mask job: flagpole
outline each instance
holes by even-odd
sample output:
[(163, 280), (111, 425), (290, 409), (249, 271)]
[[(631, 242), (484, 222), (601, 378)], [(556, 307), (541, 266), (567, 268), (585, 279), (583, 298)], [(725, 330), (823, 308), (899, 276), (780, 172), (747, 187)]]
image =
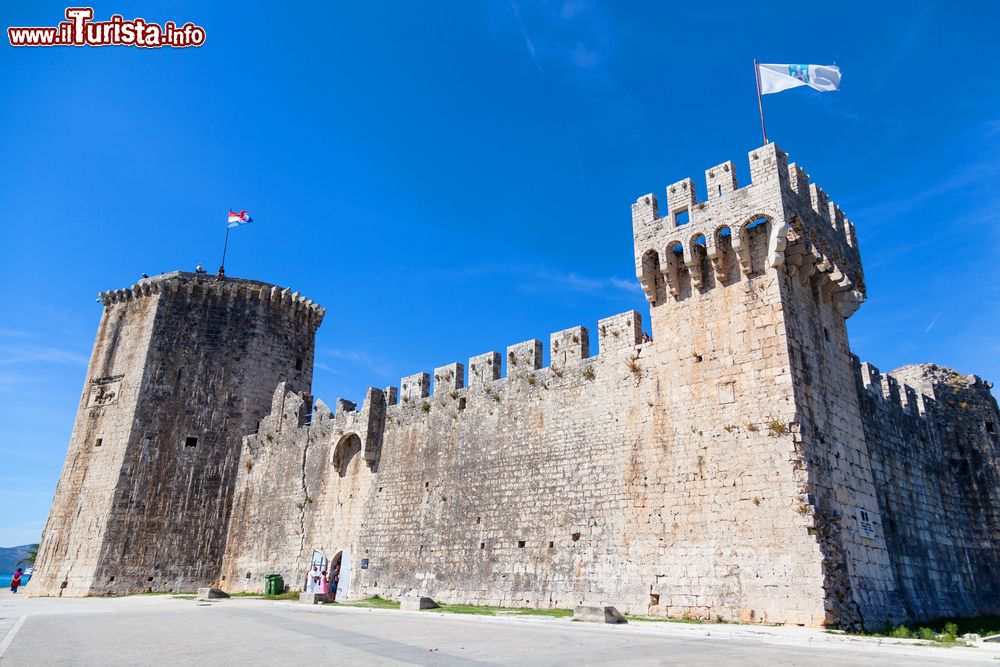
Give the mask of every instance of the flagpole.
[(220, 267), (220, 274), (224, 273), (224, 266), (225, 260), (228, 244), (228, 237), (230, 228), (227, 223), (225, 241), (224, 246), (224, 250)]
[(754, 60), (755, 76), (759, 109), (761, 122), (764, 145), (768, 144), (762, 104), (762, 100), (759, 71), (759, 66), (755, 57)]

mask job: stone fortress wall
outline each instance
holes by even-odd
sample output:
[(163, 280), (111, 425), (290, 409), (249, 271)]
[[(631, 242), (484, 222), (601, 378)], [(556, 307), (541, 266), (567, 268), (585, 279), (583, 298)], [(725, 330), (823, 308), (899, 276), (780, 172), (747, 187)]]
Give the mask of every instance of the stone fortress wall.
[(997, 441), (997, 407), (988, 383), (973, 375), (966, 376), (932, 364), (909, 365), (885, 375), (868, 363), (857, 363), (856, 372), (857, 387), (882, 516), (882, 527), (891, 556), (892, 580), (907, 618), (975, 616), (997, 607), (1000, 596), (1000, 471)]
[[(415, 593), (450, 602), (542, 607), (611, 602), (627, 613), (855, 627), (944, 615), (1000, 612), (1000, 448), (997, 407), (985, 382), (930, 365), (904, 368), (884, 378), (850, 353), (845, 321), (865, 299), (866, 288), (854, 227), (817, 186), (772, 143), (749, 153), (751, 183), (739, 188), (731, 161), (706, 171), (707, 199), (699, 202), (690, 178), (668, 186), (663, 216), (654, 195), (641, 196), (633, 207), (636, 275), (650, 305), (651, 342), (641, 341), (643, 317), (632, 311), (550, 335), (550, 365), (542, 366), (542, 341), (530, 340), (461, 363), (402, 379), (400, 388), (368, 389), (361, 407), (340, 398), (333, 409), (310, 395), (307, 379), (276, 372), (268, 377), (285, 381), (266, 399), (255, 394), (260, 428), (226, 450), (230, 509), (213, 524), (178, 528), (192, 541), (226, 532), (222, 565), (196, 574), (230, 591), (260, 591), (264, 575), (278, 571), (295, 587), (314, 549), (343, 560), (342, 595), (395, 597)], [(179, 546), (156, 525), (139, 541), (173, 559)], [(72, 542), (92, 529), (78, 521), (50, 522), (58, 538)], [(104, 541), (118, 558), (135, 545), (117, 528)], [(192, 480), (201, 479), (207, 468), (201, 463), (187, 470)], [(147, 344), (140, 331), (132, 335), (139, 353)], [(194, 578), (156, 583), (163, 591)], [(116, 510), (127, 516), (135, 501), (124, 501)], [(590, 334), (599, 353), (590, 357)], [(109, 573), (107, 555), (96, 558)]]
[[(981, 556), (962, 572), (915, 590), (897, 571), (921, 572), (933, 554), (911, 549), (902, 565), (898, 529), (916, 531), (922, 509), (899, 507), (880, 459), (896, 426), (873, 421), (856, 386), (862, 367), (849, 351), (845, 322), (865, 298), (865, 285), (854, 227), (807, 175), (772, 144), (750, 153), (751, 184), (738, 189), (732, 162), (706, 171), (708, 199), (699, 203), (690, 178), (668, 186), (664, 217), (651, 194), (632, 207), (637, 276), (651, 306), (653, 343), (641, 343), (641, 315), (629, 312), (598, 322), (598, 356), (589, 358), (589, 330), (579, 326), (550, 336), (551, 366), (542, 368), (542, 342), (528, 341), (469, 359), (468, 370), (454, 363), (427, 374), (404, 377), (401, 394), (370, 389), (360, 412), (343, 400), (334, 414), (319, 401), (307, 424), (309, 397), (278, 389), (273, 413), (247, 441), (229, 543), (221, 584), (240, 590), (259, 590), (264, 573), (277, 569), (296, 582), (312, 550), (351, 554), (350, 596), (422, 594), (449, 601), (516, 606), (569, 606), (585, 601), (610, 601), (629, 612), (789, 623), (867, 625), (947, 612), (996, 609), (996, 596), (975, 593), (977, 580), (998, 581), (997, 557), (970, 535), (938, 533), (930, 540), (966, 544)], [(955, 441), (954, 455), (979, 471), (994, 494), (983, 501), (981, 533), (997, 540), (997, 441), (982, 427)], [(945, 465), (927, 472), (954, 492), (963, 486)], [(996, 407), (987, 391), (979, 397), (983, 425)], [(274, 494), (275, 502), (257, 502), (264, 489)], [(959, 591), (965, 591), (963, 606), (948, 602)], [(921, 395), (934, 396), (934, 387), (921, 385)]]

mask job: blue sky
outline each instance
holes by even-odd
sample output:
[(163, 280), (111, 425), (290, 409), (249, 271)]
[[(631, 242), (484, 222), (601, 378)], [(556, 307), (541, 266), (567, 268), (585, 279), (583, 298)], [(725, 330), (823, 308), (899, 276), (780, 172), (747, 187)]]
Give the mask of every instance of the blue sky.
[[(329, 308), (318, 336), (314, 393), (330, 403), (339, 396), (360, 401), (366, 386), (397, 385), (400, 377), (505, 346), (633, 308), (649, 313), (634, 279), (629, 204), (643, 195), (732, 158), (742, 184), (748, 181), (746, 153), (761, 143), (751, 60), (837, 64), (843, 69), (842, 92), (824, 94), (801, 88), (764, 98), (770, 137), (811, 174), (857, 225), (870, 299), (848, 323), (855, 352), (885, 370), (928, 359), (1000, 381), (1000, 89), (997, 3), (838, 3), (836, 10), (810, 3), (733, 3), (732, 7), (574, 1), (563, 2), (303, 3), (105, 3), (94, 7), (98, 20), (116, 13), (160, 23), (193, 21), (207, 30), (207, 43), (199, 49), (72, 48), (19, 50), (0, 45), (0, 214), (5, 248), (0, 303), (0, 497), (3, 509), (0, 546), (38, 540), (62, 465), (100, 311), (96, 292), (131, 285), (141, 274), (218, 265), (227, 207), (247, 208), (257, 221), (233, 232), (228, 273), (291, 286)], [(57, 24), (65, 4), (16, 2), (4, 4), (3, 27)]]

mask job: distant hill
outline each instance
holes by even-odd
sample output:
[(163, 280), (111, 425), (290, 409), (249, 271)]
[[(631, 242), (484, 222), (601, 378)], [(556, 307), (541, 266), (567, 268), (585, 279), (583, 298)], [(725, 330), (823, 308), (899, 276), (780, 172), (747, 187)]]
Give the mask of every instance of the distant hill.
[[(29, 550), (32, 545), (22, 545), (17, 547), (0, 548), (0, 573), (13, 573), (18, 566), (18, 563), (27, 556)], [(22, 564), (21, 567), (27, 567)]]

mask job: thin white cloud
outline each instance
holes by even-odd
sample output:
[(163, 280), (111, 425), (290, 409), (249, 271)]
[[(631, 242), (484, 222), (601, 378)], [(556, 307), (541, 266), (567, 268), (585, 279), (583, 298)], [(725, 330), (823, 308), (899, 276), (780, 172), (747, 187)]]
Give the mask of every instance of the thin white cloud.
[(501, 263), (469, 265), (435, 272), (433, 277), (440, 280), (477, 278), (500, 274), (507, 280), (516, 281), (517, 288), (528, 293), (545, 293), (555, 291), (566, 291), (611, 299), (617, 299), (628, 293), (639, 294), (641, 290), (636, 280), (615, 276), (587, 276), (574, 271), (563, 271), (549, 267)]
[(509, 40), (511, 27), (515, 28), (539, 74), (545, 75), (547, 70), (562, 69), (586, 79), (599, 79), (607, 77), (606, 65), (612, 52), (614, 28), (610, 18), (600, 3), (593, 0), (578, 0), (527, 2), (508, 0), (507, 4), (514, 18), (513, 25), (508, 21), (498, 21), (498, 31)]
[(942, 316), (943, 312), (939, 312), (932, 320), (926, 328), (923, 334), (927, 334), (935, 325)]
[[(365, 352), (353, 350), (343, 350), (335, 348), (322, 348), (317, 351), (317, 356), (332, 358), (350, 365), (364, 367), (381, 376), (388, 377), (392, 375), (393, 369), (393, 364), (387, 360), (374, 357)], [(315, 366), (325, 371), (338, 375), (342, 374), (332, 366), (321, 361), (316, 361)]]
[(47, 363), (80, 366), (86, 366), (89, 360), (85, 355), (59, 348), (53, 347), (25, 345), (26, 346), (11, 346), (0, 348), (0, 366), (5, 366), (21, 364)]
[(21, 330), (7, 328), (5, 327), (0, 327), (0, 337), (11, 338), (28, 338), (33, 336), (29, 332)]
[(528, 52), (533, 63), (540, 74), (544, 76), (544, 71), (538, 59), (538, 56), (533, 43), (525, 27), (520, 15), (517, 5), (512, 2), (508, 1), (508, 5), (512, 12)]

